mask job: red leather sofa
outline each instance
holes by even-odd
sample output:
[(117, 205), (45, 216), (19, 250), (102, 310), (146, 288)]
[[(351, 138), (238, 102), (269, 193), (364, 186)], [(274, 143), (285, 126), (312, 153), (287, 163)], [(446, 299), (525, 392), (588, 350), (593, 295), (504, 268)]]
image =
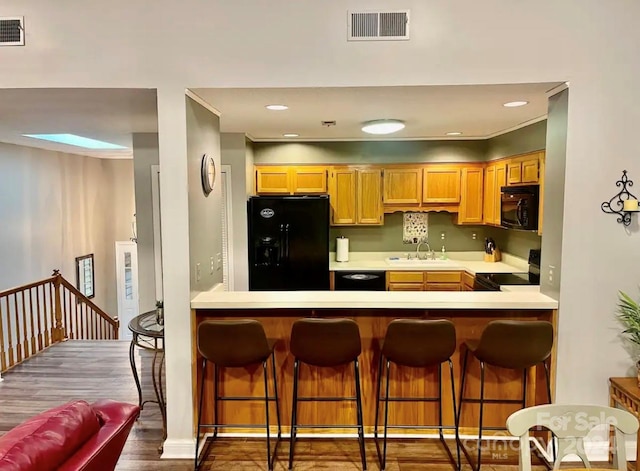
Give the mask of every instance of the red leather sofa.
[(113, 471), (115, 467), (134, 422), (139, 415), (139, 406), (108, 400), (102, 400), (90, 405), (84, 401), (73, 401), (33, 417), (0, 437), (0, 471)]

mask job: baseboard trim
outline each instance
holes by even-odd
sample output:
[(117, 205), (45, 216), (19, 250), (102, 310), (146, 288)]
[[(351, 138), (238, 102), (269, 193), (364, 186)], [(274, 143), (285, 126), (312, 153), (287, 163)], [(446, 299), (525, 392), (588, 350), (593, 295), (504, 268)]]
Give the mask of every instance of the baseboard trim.
[(193, 439), (166, 439), (163, 446), (163, 452), (160, 459), (194, 459), (195, 442), (195, 438)]

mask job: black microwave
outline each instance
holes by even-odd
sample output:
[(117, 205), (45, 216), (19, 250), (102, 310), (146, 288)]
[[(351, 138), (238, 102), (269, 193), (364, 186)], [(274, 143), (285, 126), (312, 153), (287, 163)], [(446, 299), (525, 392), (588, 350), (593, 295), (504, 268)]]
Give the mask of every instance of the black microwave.
[(539, 185), (528, 185), (524, 186), (501, 187), (501, 226), (512, 229), (533, 231), (538, 229), (539, 199)]

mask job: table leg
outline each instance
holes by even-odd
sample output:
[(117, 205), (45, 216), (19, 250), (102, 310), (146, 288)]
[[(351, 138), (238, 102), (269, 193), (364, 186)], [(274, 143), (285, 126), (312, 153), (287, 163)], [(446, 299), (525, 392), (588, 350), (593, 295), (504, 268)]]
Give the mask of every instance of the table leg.
[(141, 386), (140, 383), (135, 362), (135, 335), (131, 342), (129, 351), (130, 363), (133, 375), (137, 389), (138, 393), (140, 411), (143, 409), (142, 396)]
[[(154, 389), (160, 410), (162, 420), (163, 434), (162, 438), (163, 442), (159, 447), (159, 452), (162, 452), (164, 440), (166, 440), (167, 435), (166, 414), (166, 405), (164, 399), (164, 395), (162, 383), (162, 379), (163, 367), (165, 358), (164, 351), (155, 350), (152, 366), (152, 377)], [(161, 357), (158, 367), (156, 369), (156, 364), (158, 360), (158, 353)]]

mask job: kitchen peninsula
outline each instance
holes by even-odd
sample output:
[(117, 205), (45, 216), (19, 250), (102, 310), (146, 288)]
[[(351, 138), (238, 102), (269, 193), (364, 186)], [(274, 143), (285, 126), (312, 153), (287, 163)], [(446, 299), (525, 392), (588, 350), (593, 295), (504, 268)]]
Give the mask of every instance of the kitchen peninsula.
[[(397, 318), (450, 319), (456, 327), (457, 349), (453, 356), (455, 383), (458, 389), (461, 370), (461, 347), (465, 340), (478, 338), (488, 322), (495, 319), (546, 320), (557, 326), (557, 301), (537, 292), (377, 292), (329, 291), (265, 292), (234, 292), (213, 291), (198, 294), (191, 302), (194, 336), (198, 324), (207, 319), (253, 318), (262, 322), (268, 337), (280, 339), (276, 352), (276, 364), (283, 429), (288, 432), (292, 391), (293, 358), (289, 350), (289, 338), (293, 321), (305, 317), (346, 317), (354, 319), (358, 324), (362, 340), (362, 353), (360, 358), (365, 430), (371, 433), (375, 414), (376, 371), (380, 352), (379, 339), (383, 339), (388, 323)], [(325, 396), (353, 395), (352, 367), (326, 368), (319, 376), (313, 368), (303, 365), (301, 369), (300, 395), (310, 393)], [(437, 395), (437, 369), (393, 368), (390, 386), (392, 392), (408, 397)], [(355, 413), (351, 405), (343, 403), (321, 402), (300, 405), (299, 423), (329, 424), (354, 422)], [(229, 395), (259, 394), (263, 385), (260, 365), (250, 369), (222, 371), (222, 394)], [(519, 398), (522, 391), (522, 373), (487, 368), (486, 398)], [(390, 408), (389, 423), (418, 424), (437, 423), (437, 406), (430, 404), (405, 403), (399, 402)], [(265, 419), (262, 405), (244, 405), (236, 403), (224, 403), (219, 406), (220, 421), (228, 423), (260, 423)], [(529, 372), (527, 387), (527, 405), (546, 403), (546, 387), (543, 367), (539, 366)], [(485, 426), (503, 426), (507, 417), (518, 406), (491, 404), (485, 407)], [(443, 422), (452, 426), (454, 421), (448, 373), (443, 374)], [(461, 422), (462, 433), (477, 428), (478, 405), (466, 406)], [(479, 367), (477, 362), (470, 362), (466, 395), (479, 395)], [(205, 387), (205, 420), (212, 418), (212, 369), (208, 369)], [(198, 384), (202, 380), (198, 353), (194, 350), (192, 367)], [(552, 391), (555, 383), (555, 343), (550, 362)], [(340, 433), (340, 429), (324, 429), (318, 433)], [(198, 398), (199, 386), (193, 392), (194, 405)]]

